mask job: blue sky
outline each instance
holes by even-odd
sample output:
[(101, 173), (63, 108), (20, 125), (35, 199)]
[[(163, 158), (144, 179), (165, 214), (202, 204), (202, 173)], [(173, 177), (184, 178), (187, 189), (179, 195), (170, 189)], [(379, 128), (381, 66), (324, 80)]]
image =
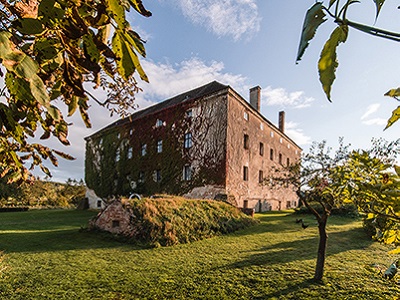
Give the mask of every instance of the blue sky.
[[(384, 131), (386, 121), (398, 104), (395, 100), (382, 96), (386, 91), (399, 86), (400, 63), (398, 53), (400, 45), (395, 42), (376, 38), (351, 30), (347, 42), (339, 46), (337, 78), (333, 85), (332, 96), (333, 104), (327, 101), (318, 79), (317, 64), (320, 52), (334, 26), (331, 19), (324, 23), (308, 48), (301, 62), (296, 65), (295, 60), (304, 16), (308, 8), (313, 5), (314, 0), (286, 0), (282, 1), (262, 0), (143, 0), (144, 5), (154, 14), (149, 18), (144, 18), (132, 11), (129, 16), (132, 27), (146, 40), (147, 58), (141, 61), (150, 80), (149, 84), (138, 81), (143, 91), (135, 97), (140, 109), (214, 80), (231, 86), (248, 100), (248, 88), (259, 85), (262, 89), (261, 112), (276, 125), (279, 110), (286, 110), (286, 133), (306, 151), (312, 141), (327, 140), (329, 145), (335, 147), (342, 136), (355, 148), (368, 148), (373, 137), (382, 137), (388, 140), (398, 139), (399, 123)], [(75, 155), (77, 159), (71, 163), (61, 160), (59, 168), (51, 168), (55, 180), (64, 181), (68, 178), (81, 179), (84, 175), (84, 138), (113, 121), (108, 112), (92, 103), (90, 110), (93, 128), (87, 130), (77, 115), (67, 120), (74, 124), (70, 129), (71, 146), (64, 147), (55, 141), (50, 141), (48, 145)], [(387, 0), (381, 14), (375, 26), (400, 32), (399, 24), (392, 21), (400, 17), (397, 1)], [(375, 3), (371, 0), (356, 4), (349, 12), (349, 16), (356, 21), (373, 25), (375, 21)], [(97, 91), (97, 96), (102, 97), (101, 92)]]

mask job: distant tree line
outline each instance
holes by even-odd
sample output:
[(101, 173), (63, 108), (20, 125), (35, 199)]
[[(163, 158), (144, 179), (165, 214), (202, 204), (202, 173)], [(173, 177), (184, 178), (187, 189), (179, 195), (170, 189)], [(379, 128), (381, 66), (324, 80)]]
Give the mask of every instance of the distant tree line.
[(85, 197), (85, 186), (83, 180), (78, 181), (74, 179), (68, 179), (65, 183), (53, 182), (45, 180), (35, 180), (32, 184), (24, 183), (20, 185), (15, 184), (9, 184), (4, 180), (0, 180), (0, 207), (18, 207), (22, 206), (37, 207), (73, 207), (78, 205), (81, 200)]

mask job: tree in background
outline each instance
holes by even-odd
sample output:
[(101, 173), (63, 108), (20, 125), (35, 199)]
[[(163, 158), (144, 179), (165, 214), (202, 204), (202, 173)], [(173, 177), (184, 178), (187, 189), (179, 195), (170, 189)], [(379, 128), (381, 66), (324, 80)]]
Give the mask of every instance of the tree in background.
[[(319, 78), (325, 93), (329, 101), (331, 101), (331, 87), (336, 77), (335, 74), (338, 64), (336, 50), (339, 44), (346, 42), (348, 34), (350, 28), (375, 36), (400, 42), (400, 33), (396, 32), (392, 32), (367, 25), (354, 22), (347, 18), (347, 12), (353, 5), (362, 2), (355, 0), (330, 0), (328, 1), (321, 1), (317, 2), (307, 11), (304, 22), (296, 61), (300, 61), (309, 43), (313, 38), (319, 26), (327, 20), (329, 16), (337, 25), (326, 42), (321, 52), (318, 64)], [(400, 118), (400, 105), (393, 112), (391, 117), (389, 118), (385, 129), (389, 127)], [(377, 19), (386, 0), (373, 0), (376, 6), (376, 19)], [(400, 88), (388, 90), (388, 92), (384, 94), (399, 100), (400, 92)], [(327, 6), (323, 4), (327, 2)]]
[[(50, 175), (49, 170), (41, 162), (48, 159), (57, 167), (57, 155), (67, 159), (74, 159), (67, 154), (55, 150), (38, 143), (30, 143), (28, 138), (33, 137), (40, 132), (42, 140), (54, 135), (63, 145), (69, 145), (68, 137), (68, 124), (64, 119), (61, 110), (64, 105), (70, 117), (78, 110), (87, 128), (91, 126), (88, 111), (90, 100), (115, 112), (123, 115), (126, 109), (133, 106), (134, 94), (140, 90), (133, 75), (137, 72), (142, 80), (149, 81), (140, 64), (138, 56), (145, 56), (144, 42), (137, 33), (132, 30), (126, 18), (126, 14), (132, 8), (142, 15), (148, 17), (152, 14), (145, 9), (140, 0), (94, 0), (85, 1), (63, 0), (20, 0), (14, 1), (0, 0), (0, 75), (4, 83), (0, 93), (0, 178), (4, 178), (8, 183), (28, 181), (33, 178), (28, 171), (39, 165), (44, 173)], [(95, 86), (106, 90), (107, 98), (103, 103), (87, 90), (87, 83), (91, 83)], [(30, 164), (29, 170), (25, 164)]]
[[(400, 152), (399, 144), (400, 140), (389, 142), (380, 139), (378, 140), (373, 140), (373, 145), (371, 149), (367, 150), (357, 150), (351, 152), (345, 164), (337, 165), (333, 168), (331, 173), (332, 183), (328, 188), (330, 193), (336, 191), (338, 197), (342, 197), (346, 201), (350, 201), (356, 205), (360, 211), (366, 214), (364, 223), (368, 224), (374, 228), (373, 235), (376, 240), (389, 244), (400, 245), (400, 167), (396, 165), (396, 159)], [(400, 253), (400, 248), (394, 252)]]

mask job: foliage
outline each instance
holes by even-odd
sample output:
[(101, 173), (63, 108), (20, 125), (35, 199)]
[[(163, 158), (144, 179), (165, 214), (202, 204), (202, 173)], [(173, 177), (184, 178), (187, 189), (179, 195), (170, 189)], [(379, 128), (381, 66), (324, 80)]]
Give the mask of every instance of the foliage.
[[(329, 17), (333, 20), (336, 26), (329, 38), (326, 42), (321, 52), (318, 64), (319, 78), (325, 93), (329, 101), (331, 101), (331, 88), (336, 77), (335, 73), (338, 66), (337, 56), (336, 52), (340, 43), (346, 43), (348, 32), (350, 28), (375, 36), (400, 42), (400, 33), (392, 32), (367, 25), (354, 22), (348, 19), (347, 15), (349, 8), (356, 4), (361, 3), (361, 1), (351, 0), (330, 0), (328, 1), (316, 1), (311, 8), (307, 11), (303, 25), (296, 62), (300, 61), (304, 53), (310, 42), (314, 37), (317, 30)], [(395, 123), (400, 117), (400, 105), (393, 112), (386, 125), (386, 129)], [(389, 96), (399, 100), (400, 92), (400, 88), (392, 89), (385, 93), (385, 96)], [(375, 18), (377, 19), (386, 0), (374, 0), (376, 7), (376, 14)]]
[[(256, 214), (259, 224), (234, 233), (174, 247), (146, 248), (124, 244), (97, 234), (79, 230), (95, 212), (70, 210), (40, 210), (20, 213), (2, 213), (0, 220), (0, 244), (5, 253), (2, 265), (8, 267), (0, 275), (0, 299), (200, 299), (369, 299), (395, 299), (400, 293), (400, 287), (392, 281), (384, 280), (379, 273), (379, 269), (385, 270), (395, 259), (387, 253), (389, 246), (371, 242), (363, 233), (360, 220), (331, 216), (328, 226), (330, 243), (328, 271), (322, 284), (310, 282), (308, 278), (313, 271), (314, 242), (317, 231), (315, 225), (303, 230), (294, 222), (297, 217), (287, 212), (271, 212), (263, 214)], [(312, 218), (305, 215), (306, 221)]]
[[(0, 104), (0, 177), (6, 178), (8, 183), (31, 180), (30, 169), (39, 166), (45, 174), (51, 174), (41, 161), (49, 159), (53, 165), (57, 165), (57, 155), (67, 159), (74, 159), (69, 155), (47, 147), (38, 143), (31, 143), (29, 138), (41, 132), (41, 139), (46, 139), (53, 135), (64, 145), (69, 145), (68, 136), (68, 124), (61, 111), (66, 108), (70, 117), (78, 111), (87, 127), (91, 126), (88, 112), (90, 99), (114, 112), (122, 113), (133, 104), (134, 95), (139, 89), (133, 76), (136, 71), (142, 80), (148, 81), (137, 56), (145, 56), (144, 42), (137, 33), (132, 30), (126, 18), (126, 13), (132, 8), (142, 15), (147, 17), (152, 14), (144, 8), (141, 0), (110, 0), (88, 1), (58, 0), (42, 0), (38, 2), (33, 0), (17, 1), (0, 0), (0, 58), (1, 64), (0, 75), (4, 81), (0, 96), (4, 99)], [(109, 97), (102, 103), (88, 91), (88, 83), (105, 89)], [(30, 164), (29, 171), (25, 164)]]
[(375, 231), (374, 238), (379, 241), (391, 244), (400, 244), (400, 169), (396, 164), (397, 155), (400, 153), (399, 140), (392, 142), (388, 142), (380, 139), (373, 141), (373, 147), (368, 150), (358, 150), (351, 153), (346, 163), (342, 165), (338, 165), (332, 170), (331, 177), (333, 180), (330, 190), (335, 190), (346, 201), (351, 201), (358, 206), (359, 210), (365, 213), (367, 219), (366, 223), (375, 226)]
[(51, 182), (51, 181), (36, 180), (31, 183), (24, 183), (20, 185), (13, 184), (11, 185), (0, 181), (0, 190), (4, 191), (0, 194), (0, 207), (19, 207), (24, 206), (40, 208), (47, 207), (73, 207), (79, 204), (80, 201), (85, 198), (86, 189), (84, 185), (83, 181), (78, 182), (72, 179), (68, 179), (66, 183)]
[(139, 241), (156, 246), (169, 246), (184, 243), (188, 243), (222, 234), (227, 234), (246, 227), (257, 224), (257, 221), (241, 213), (239, 209), (228, 204), (211, 200), (190, 200), (174, 196), (174, 197), (163, 195), (154, 199), (148, 198), (129, 200), (125, 200), (125, 209), (130, 210), (131, 218), (132, 232), (127, 234), (131, 241)]

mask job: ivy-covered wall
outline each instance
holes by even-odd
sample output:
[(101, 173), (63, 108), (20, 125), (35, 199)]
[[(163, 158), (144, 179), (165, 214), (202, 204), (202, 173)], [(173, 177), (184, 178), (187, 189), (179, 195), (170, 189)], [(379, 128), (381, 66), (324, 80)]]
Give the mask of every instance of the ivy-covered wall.
[[(226, 136), (227, 102), (225, 93), (217, 93), (205, 98), (188, 100), (176, 105), (151, 114), (146, 114), (140, 118), (135, 118), (130, 122), (125, 122), (121, 125), (105, 129), (90, 137), (86, 141), (85, 179), (87, 186), (95, 191), (97, 195), (104, 198), (115, 195), (128, 196), (133, 192), (145, 195), (164, 193), (180, 195), (186, 193), (197, 186), (212, 185), (224, 186), (226, 177), (225, 170)], [(183, 170), (185, 165), (190, 165), (192, 169), (192, 180), (183, 180)], [(184, 144), (184, 135), (192, 132), (192, 147), (185, 149)], [(157, 153), (157, 143), (162, 139), (162, 153)], [(141, 154), (142, 144), (147, 144), (145, 156)], [(156, 170), (162, 176), (160, 181), (155, 180)], [(192, 117), (187, 115), (188, 110), (192, 110)]]

